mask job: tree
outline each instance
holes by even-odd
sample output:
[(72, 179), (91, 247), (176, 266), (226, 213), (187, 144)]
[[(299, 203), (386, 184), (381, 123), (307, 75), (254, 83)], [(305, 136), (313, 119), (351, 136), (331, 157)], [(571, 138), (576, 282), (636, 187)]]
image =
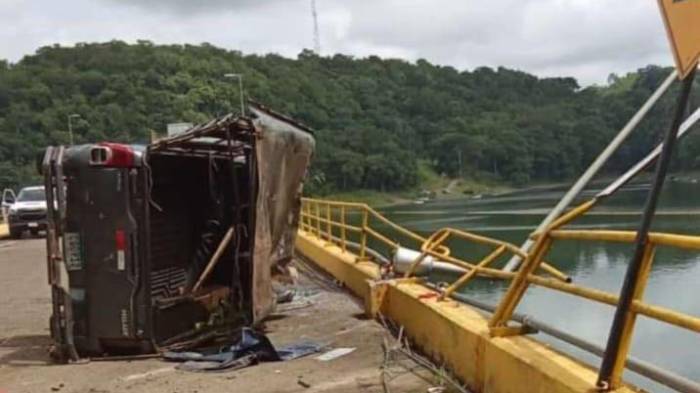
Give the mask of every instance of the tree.
[[(324, 57), (305, 50), (295, 60), (275, 55), (247, 55), (206, 45), (157, 45), (146, 40), (130, 45), (120, 41), (101, 43), (80, 43), (73, 47), (45, 46), (14, 64), (0, 60), (0, 188), (37, 182), (32, 164), (38, 151), (51, 144), (62, 144), (68, 141), (66, 116), (76, 112), (82, 117), (73, 124), (76, 141), (83, 143), (103, 141), (146, 143), (151, 129), (163, 132), (168, 122), (198, 122), (237, 109), (238, 86), (222, 79), (224, 73), (235, 71), (244, 75), (245, 94), (316, 129), (317, 150), (311, 173), (314, 193), (365, 188), (388, 191), (414, 187), (418, 181), (418, 159), (430, 164), (433, 170), (453, 176), (486, 174), (502, 181), (521, 184), (534, 180), (564, 179), (572, 176), (593, 160), (608, 141), (670, 72), (667, 68), (649, 66), (623, 76), (611, 76), (609, 86), (581, 88), (574, 78), (540, 78), (515, 69), (481, 67), (469, 72), (432, 64), (422, 59), (412, 63), (400, 59), (358, 58), (340, 54)], [(668, 94), (608, 167), (617, 171), (643, 155), (658, 139), (659, 132), (668, 126), (668, 116), (674, 105)], [(699, 168), (700, 143), (694, 139), (686, 147), (682, 146), (676, 169)]]

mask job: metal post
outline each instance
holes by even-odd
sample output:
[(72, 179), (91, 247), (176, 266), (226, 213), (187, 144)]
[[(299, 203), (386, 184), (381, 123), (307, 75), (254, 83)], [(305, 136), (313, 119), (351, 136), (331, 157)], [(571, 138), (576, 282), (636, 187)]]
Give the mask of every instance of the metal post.
[(243, 86), (242, 81), (243, 75), (238, 73), (228, 73), (223, 75), (226, 78), (237, 78), (238, 80), (239, 87), (240, 109), (240, 115), (243, 116), (245, 115), (244, 98)]
[(459, 169), (459, 174), (460, 180), (463, 176), (463, 165), (462, 152), (460, 148), (457, 148), (456, 150), (457, 154)]
[(679, 129), (682, 122), (695, 75), (697, 69), (693, 69), (683, 82), (683, 87), (678, 99), (672, 124), (665, 137), (661, 154), (657, 166), (654, 181), (648, 195), (644, 211), (636, 238), (635, 251), (628, 267), (608, 339), (604, 358), (599, 373), (597, 385), (602, 389), (613, 389), (619, 384), (620, 375), (614, 375), (615, 365), (628, 355), (620, 350), (626, 335), (631, 335), (631, 328), (625, 322), (628, 317), (642, 268), (645, 252), (647, 248), (648, 234), (656, 209), (659, 197), (666, 175)]
[(316, 227), (317, 237), (322, 240), (323, 238), (321, 231), (321, 221), (320, 205), (318, 201), (316, 201), (315, 204), (315, 209)]
[(443, 300), (447, 297), (451, 297), (452, 293), (461, 288), (478, 274), (478, 268), (487, 266), (494, 261), (503, 254), (506, 250), (506, 246), (502, 245), (496, 249), (482, 260), (476, 267), (470, 270), (447, 288), (442, 293), (439, 297), (439, 300)]
[(345, 205), (341, 205), (340, 211), (341, 217), (341, 247), (343, 252), (346, 252), (347, 248), (346, 241), (347, 241), (346, 236), (346, 209)]
[(313, 234), (314, 230), (313, 225), (313, 219), (312, 204), (311, 202), (307, 202), (307, 208), (306, 206), (307, 212), (307, 217), (309, 233)]
[(528, 255), (521, 269), (517, 272), (510, 285), (500, 302), (489, 323), (489, 328), (494, 332), (493, 328), (504, 327), (516, 308), (530, 284), (528, 277), (536, 271), (552, 245), (552, 239), (548, 233), (543, 233), (536, 241), (532, 253)]
[(72, 118), (78, 118), (81, 116), (78, 114), (69, 114), (67, 117), (68, 123), (69, 139), (70, 145), (74, 145), (74, 140), (72, 126)]
[(326, 218), (327, 224), (326, 226), (328, 238), (329, 242), (332, 242), (333, 238), (332, 226), (331, 221), (331, 207), (330, 203), (327, 203), (326, 208)]
[(364, 209), (363, 211), (361, 231), (361, 240), (360, 255), (360, 259), (364, 259), (366, 256), (367, 235), (368, 219), (368, 213), (367, 209)]
[[(656, 160), (660, 154), (663, 146), (663, 144), (659, 144), (643, 159), (641, 160), (629, 169), (621, 176), (596, 195), (596, 198), (606, 197), (616, 192), (620, 188), (626, 184), (640, 172), (651, 165)], [(680, 128), (676, 139), (679, 139), (687, 134), (700, 119), (700, 108), (698, 108), (683, 122)]]
[[(534, 232), (541, 232), (559, 216), (571, 203), (587, 185), (619, 147), (643, 119), (665, 92), (666, 92), (678, 75), (677, 71), (673, 71), (631, 119), (619, 133), (610, 143), (562, 198), (559, 202), (539, 225)], [(514, 255), (503, 269), (506, 271), (513, 271), (517, 269), (523, 259), (519, 255)], [(532, 248), (534, 241), (528, 238), (521, 247), (521, 250), (526, 253)]]
[(68, 121), (69, 137), (69, 141), (70, 145), (73, 145), (74, 143), (72, 128), (72, 120), (71, 122), (72, 117), (70, 116), (68, 116)]
[(239, 80), (239, 90), (240, 102), (240, 106), (241, 116), (245, 116), (244, 98), (244, 94), (242, 80), (242, 75), (239, 75), (238, 82)]

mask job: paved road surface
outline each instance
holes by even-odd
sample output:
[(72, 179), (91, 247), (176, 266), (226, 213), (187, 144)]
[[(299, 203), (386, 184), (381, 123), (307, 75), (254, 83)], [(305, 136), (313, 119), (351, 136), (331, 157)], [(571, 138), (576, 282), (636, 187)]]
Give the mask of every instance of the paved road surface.
[[(311, 357), (284, 363), (266, 363), (242, 370), (212, 374), (188, 373), (174, 370), (172, 364), (156, 359), (136, 361), (102, 361), (79, 365), (54, 365), (48, 359), (50, 301), (46, 275), (44, 239), (25, 239), (16, 241), (0, 240), (0, 393), (41, 392), (77, 392), (102, 393), (123, 391), (158, 393), (275, 392), (382, 392), (379, 369), (383, 362), (381, 343), (385, 333), (375, 322), (357, 318), (362, 310), (344, 294), (336, 291), (323, 291), (313, 298), (313, 306), (290, 312), (266, 324), (272, 342), (282, 344), (309, 339), (329, 343), (335, 347), (357, 347), (353, 353), (329, 362), (321, 362)], [(393, 363), (391, 386), (393, 392), (426, 392), (431, 377), (407, 372), (405, 368)]]

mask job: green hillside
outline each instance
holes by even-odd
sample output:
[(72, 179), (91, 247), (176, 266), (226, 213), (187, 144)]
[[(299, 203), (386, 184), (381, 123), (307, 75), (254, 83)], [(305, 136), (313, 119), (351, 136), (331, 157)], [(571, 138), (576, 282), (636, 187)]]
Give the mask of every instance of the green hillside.
[[(308, 190), (314, 193), (339, 193), (357, 190), (395, 191), (415, 188), (421, 177), (418, 162), (427, 163), (429, 171), (451, 177), (461, 176), (517, 185), (570, 178), (584, 168), (670, 71), (652, 65), (624, 77), (611, 76), (609, 86), (581, 88), (573, 78), (539, 78), (517, 70), (482, 68), (469, 71), (435, 65), (423, 60), (412, 62), (374, 57), (359, 59), (343, 55), (319, 57), (306, 50), (293, 60), (276, 55), (247, 55), (206, 45), (157, 45), (144, 41), (134, 45), (116, 42), (45, 47), (15, 64), (0, 61), (0, 188), (36, 181), (33, 165), (37, 152), (47, 145), (68, 142), (67, 115), (75, 113), (82, 117), (73, 121), (76, 142), (114, 141), (145, 142), (151, 131), (164, 132), (167, 122), (198, 122), (218, 114), (237, 110), (238, 85), (222, 75), (231, 72), (243, 74), (246, 94), (317, 129), (318, 149)], [(644, 154), (666, 126), (674, 100), (669, 96), (611, 163), (607, 171), (617, 170)], [(677, 166), (696, 169), (700, 143), (694, 139), (684, 145)]]

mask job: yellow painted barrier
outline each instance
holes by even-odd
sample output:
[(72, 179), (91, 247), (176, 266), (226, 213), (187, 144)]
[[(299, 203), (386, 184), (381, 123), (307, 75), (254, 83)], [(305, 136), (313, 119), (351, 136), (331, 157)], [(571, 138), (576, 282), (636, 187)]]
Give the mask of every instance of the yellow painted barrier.
[[(486, 317), (475, 309), (450, 299), (438, 300), (438, 294), (412, 279), (380, 281), (380, 268), (374, 263), (358, 260), (358, 255), (343, 250), (340, 246), (320, 239), (310, 231), (300, 230), (297, 237), (296, 248), (300, 254), (330, 274), (363, 300), (370, 312), (376, 311), (404, 327), (404, 331), (417, 347), (439, 364), (444, 364), (471, 390), (477, 393), (485, 392), (498, 393), (539, 392), (558, 393), (593, 392), (597, 378), (596, 369), (553, 349), (547, 345), (527, 336), (492, 337)], [(638, 390), (624, 384), (617, 392), (625, 393)]]
[(5, 238), (9, 236), (9, 228), (7, 224), (5, 223), (0, 223), (0, 239)]
[[(535, 285), (588, 300), (617, 307), (619, 300), (616, 294), (570, 283), (566, 275), (544, 261), (553, 241), (593, 241), (630, 243), (636, 239), (636, 231), (567, 230), (560, 228), (588, 211), (595, 204), (589, 201), (563, 215), (544, 231), (534, 234), (535, 246), (526, 254), (510, 243), (451, 228), (444, 228), (425, 238), (395, 224), (365, 205), (303, 198), (299, 243), (308, 238), (324, 244), (321, 250), (315, 250), (310, 245), (301, 251), (364, 299), (371, 314), (378, 310), (400, 319), (406, 317), (392, 308), (385, 310), (384, 297), (393, 292), (396, 283), (416, 285), (424, 291), (432, 291), (425, 286), (418, 284), (413, 274), (424, 258), (429, 256), (464, 269), (465, 273), (448, 287), (430, 294), (438, 303), (455, 304), (448, 296), (465, 287), (475, 276), (510, 281), (509, 288), (486, 323), (489, 337), (513, 338), (528, 333), (511, 320), (515, 309), (530, 285)], [(661, 246), (700, 251), (700, 236), (694, 236), (660, 233), (649, 233), (648, 248), (644, 258), (644, 268), (635, 285), (635, 292), (621, 341), (621, 349), (616, 357), (610, 388), (615, 389), (621, 386), (623, 368), (628, 358), (637, 315), (642, 315), (675, 326), (700, 333), (700, 317), (645, 303), (643, 294), (654, 261), (655, 247)], [(380, 268), (367, 259), (368, 238), (394, 251), (407, 239), (415, 245), (419, 243), (420, 252), (400, 281), (376, 283)], [(456, 240), (478, 244), (492, 248), (492, 252), (475, 263), (453, 256), (446, 244), (450, 237)], [(489, 266), (507, 251), (524, 259), (519, 271), (511, 273)], [(346, 221), (347, 211), (352, 211), (361, 226), (349, 226)], [(450, 349), (446, 346), (437, 348), (435, 354), (440, 360)], [(473, 374), (464, 374), (465, 380), (481, 386)], [(359, 255), (347, 252), (347, 243), (355, 244)], [(337, 247), (343, 254), (343, 260), (337, 260), (332, 254)], [(351, 242), (345, 229), (358, 238)], [(549, 274), (552, 278), (537, 275), (539, 271)], [(588, 388), (595, 389), (595, 383)], [(671, 375), (669, 381), (677, 377)], [(348, 264), (354, 267), (348, 270)]]

